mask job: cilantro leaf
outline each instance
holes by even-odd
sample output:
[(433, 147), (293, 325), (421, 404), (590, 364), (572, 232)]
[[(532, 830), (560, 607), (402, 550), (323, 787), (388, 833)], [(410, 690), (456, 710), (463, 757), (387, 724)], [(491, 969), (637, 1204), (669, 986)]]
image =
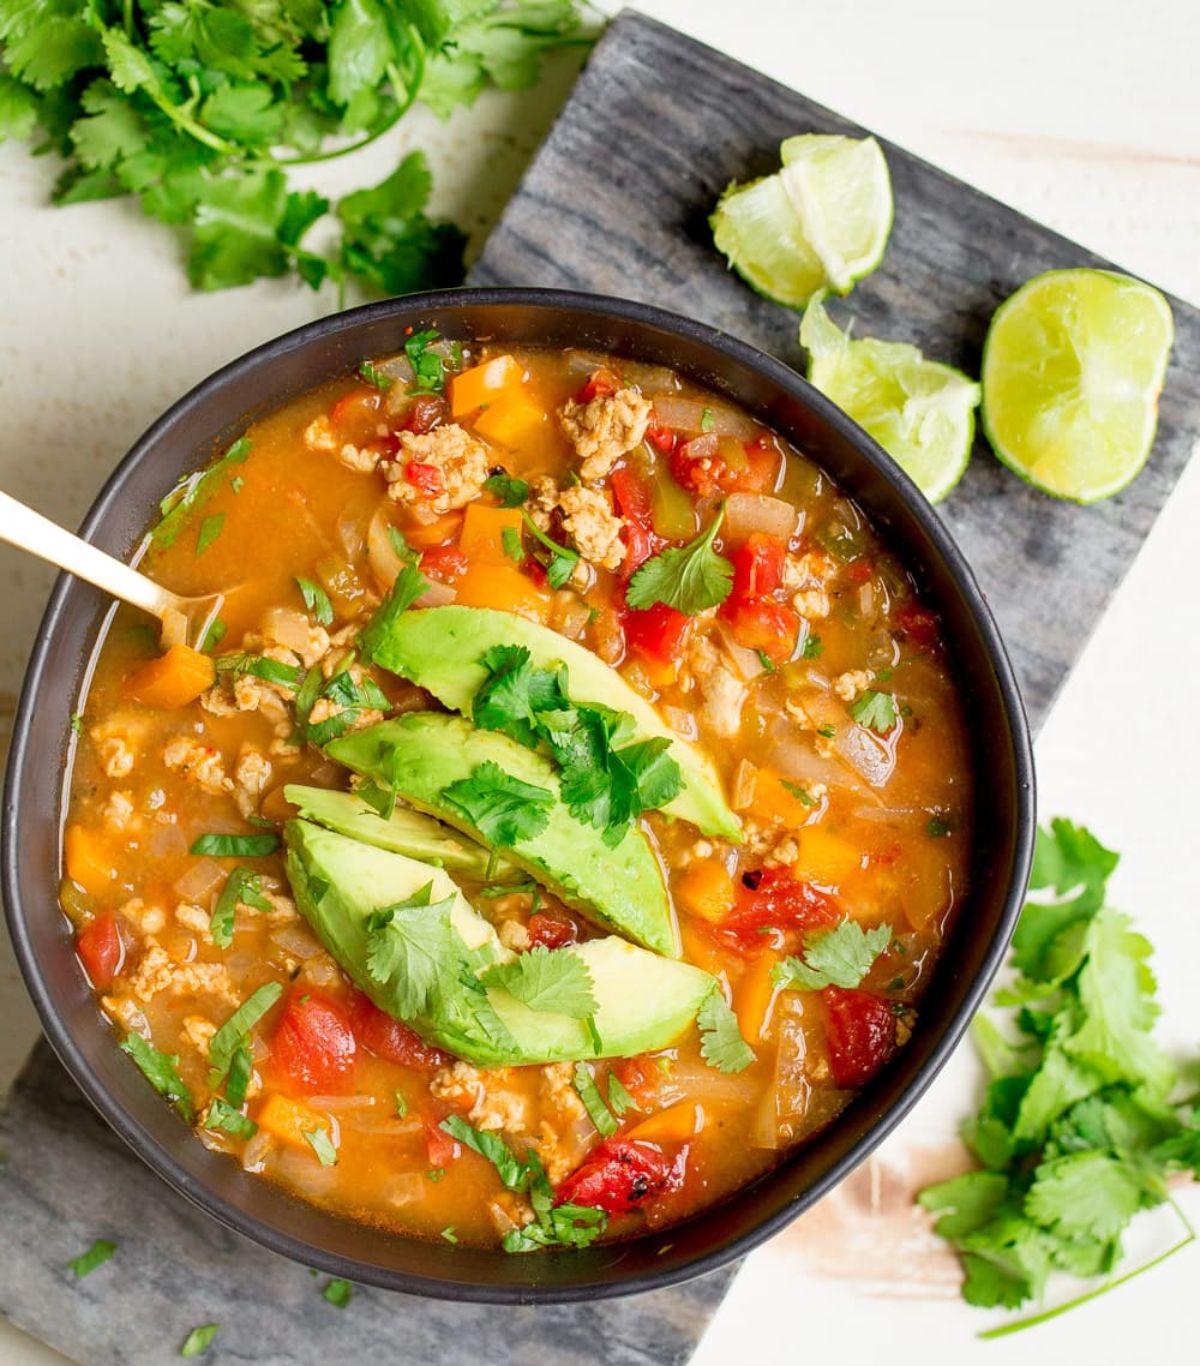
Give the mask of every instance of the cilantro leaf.
[(709, 527), (694, 540), (681, 548), (669, 548), (646, 561), (630, 578), (625, 600), (632, 609), (643, 609), (660, 602), (688, 615), (694, 615), (721, 604), (732, 590), (733, 568), (730, 562), (712, 549), (713, 542), (724, 520), (725, 510), (723, 505)]
[(117, 1244), (112, 1240), (99, 1239), (94, 1241), (87, 1250), (68, 1264), (67, 1268), (76, 1278), (81, 1279), (111, 1259), (117, 1249)]
[(1154, 1180), (1150, 1170), (1143, 1171), (1129, 1161), (1096, 1149), (1071, 1154), (1039, 1165), (1025, 1202), (1026, 1213), (1036, 1222), (1067, 1238), (1084, 1237), (1108, 1240), (1116, 1236), (1138, 1209), (1159, 1203), (1166, 1195), (1161, 1179)]
[(250, 1031), (282, 996), (283, 988), (279, 982), (270, 982), (259, 987), (237, 1007), (216, 1032), (209, 1043), (209, 1085), (214, 1087), (220, 1084), (230, 1067), (236, 1051), (244, 1045)]
[(363, 652), (369, 657), (374, 658), (375, 652), (385, 645), (389, 637), (391, 624), (417, 601), (430, 586), (429, 581), (420, 571), (415, 562), (406, 563), (394, 582), (388, 595), (360, 635), (359, 640)]
[(499, 645), (487, 650), (480, 661), (489, 674), (477, 691), (472, 706), (472, 720), (478, 728), (499, 731), (530, 747), (536, 746), (539, 735), (538, 714), (566, 706), (565, 671), (562, 667), (546, 669), (533, 666), (528, 647)]
[(322, 1167), (329, 1167), (336, 1166), (338, 1161), (337, 1150), (333, 1143), (329, 1133), (324, 1127), (300, 1130), (303, 1136), (309, 1144)]
[(248, 1139), (254, 1136), (258, 1128), (257, 1124), (236, 1107), (220, 1097), (212, 1097), (202, 1120), (203, 1127), (210, 1130), (218, 1130), (242, 1139)]
[(871, 969), (878, 955), (886, 950), (892, 939), (891, 927), (883, 924), (866, 931), (854, 921), (845, 918), (831, 930), (806, 934), (803, 958), (788, 957), (772, 968), (771, 979), (776, 986), (797, 990), (816, 991), (830, 985), (846, 988), (857, 988)]
[(350, 1302), (353, 1296), (354, 1288), (351, 1282), (343, 1278), (333, 1278), (325, 1286), (322, 1291), (322, 1298), (328, 1303), (338, 1308), (345, 1308)]
[(198, 531), (195, 555), (199, 557), (212, 545), (222, 532), (225, 520), (225, 513), (216, 513), (203, 518)]
[(547, 579), (551, 587), (557, 589), (563, 587), (580, 561), (580, 557), (577, 551), (561, 545), (553, 540), (537, 526), (526, 509), (522, 508), (522, 517), (527, 530), (550, 554), (545, 563)]
[(444, 391), (446, 374), (445, 357), (439, 349), (442, 340), (440, 334), (434, 329), (425, 329), (407, 338), (404, 344), (405, 353), (413, 369), (415, 382), (411, 392), (440, 394)]
[(199, 476), (189, 476), (161, 503), (162, 519), (152, 533), (152, 543), (156, 549), (165, 549), (174, 543), (192, 514), (214, 493), (232, 467), (245, 462), (251, 451), (251, 444), (248, 438), (242, 437), (231, 445), (222, 457)]
[(717, 987), (705, 999), (698, 1012), (697, 1021), (701, 1035), (701, 1054), (704, 1060), (719, 1071), (728, 1073), (742, 1071), (756, 1060), (754, 1051), (741, 1035), (737, 1018)]
[(208, 833), (198, 837), (190, 847), (190, 854), (201, 856), (246, 858), (267, 856), (279, 848), (279, 837), (275, 834), (251, 835), (239, 835)]
[(301, 592), (306, 609), (313, 613), (318, 625), (329, 626), (334, 622), (334, 611), (328, 595), (323, 588), (306, 578), (296, 576), (295, 581)]
[(873, 690), (865, 690), (847, 709), (853, 720), (862, 727), (872, 730), (881, 735), (886, 735), (897, 726), (898, 714), (894, 695)]
[(129, 1032), (119, 1047), (129, 1055), (155, 1090), (172, 1103), (189, 1125), (194, 1117), (191, 1097), (177, 1070), (179, 1060), (177, 1056), (165, 1054), (146, 1041), (140, 1034)]
[(526, 481), (514, 478), (502, 471), (489, 476), (484, 485), (484, 489), (495, 496), (503, 508), (513, 508), (521, 506), (527, 501), (529, 494), (529, 486)]
[(493, 1165), (502, 1183), (510, 1190), (519, 1190), (523, 1185), (526, 1175), (526, 1169), (499, 1135), (494, 1133), (475, 1129), (459, 1115), (452, 1115), (441, 1121), (439, 1128), (483, 1157)]
[(459, 956), (451, 923), (452, 897), (432, 903), (433, 885), (431, 881), (412, 897), (372, 913), (367, 922), (367, 970), (375, 982), (390, 985), (395, 991), (396, 1012), (403, 1018), (416, 1018), (428, 1013), (448, 972)]
[(629, 1092), (615, 1072), (610, 1072), (608, 1079), (608, 1105), (616, 1116), (622, 1117), (631, 1109), (639, 1108)]
[(198, 1356), (205, 1352), (215, 1338), (219, 1330), (219, 1324), (211, 1323), (206, 1325), (196, 1327), (190, 1330), (180, 1347), (179, 1356), (186, 1358), (190, 1358)]
[(611, 1137), (620, 1129), (619, 1121), (615, 1118), (604, 1101), (597, 1086), (593, 1072), (586, 1062), (581, 1061), (576, 1064), (574, 1072), (574, 1086), (594, 1126), (604, 1139)]
[(491, 760), (475, 767), (469, 778), (453, 783), (444, 790), (443, 796), (475, 826), (489, 845), (507, 849), (517, 843), (533, 839), (545, 829), (554, 800), (553, 791), (511, 777)]
[(480, 979), (485, 985), (503, 988), (530, 1009), (539, 1012), (564, 1014), (576, 1019), (585, 1019), (597, 1010), (591, 975), (583, 959), (570, 948), (549, 949), (536, 946), (509, 962), (493, 966)]
[(260, 877), (247, 868), (239, 866), (231, 871), (226, 880), (213, 911), (210, 922), (210, 931), (214, 944), (220, 948), (227, 948), (232, 942), (236, 911), (239, 904), (244, 904), (258, 910), (268, 912), (272, 910), (272, 904), (261, 891)]
[[(358, 373), (363, 380), (382, 393), (387, 393), (393, 386), (395, 381), (388, 375), (369, 361), (363, 361), (359, 367)], [(389, 525), (388, 529), (389, 533), (395, 531), (399, 535), (398, 529)]]

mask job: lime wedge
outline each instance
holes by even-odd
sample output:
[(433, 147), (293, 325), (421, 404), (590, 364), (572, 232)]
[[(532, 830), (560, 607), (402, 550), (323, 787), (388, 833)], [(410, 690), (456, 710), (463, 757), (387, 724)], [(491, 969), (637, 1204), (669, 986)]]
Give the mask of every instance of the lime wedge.
[(858, 140), (838, 136), (804, 135), (788, 139), (781, 145), (782, 171), (744, 185), (730, 184), (710, 217), (715, 243), (742, 277), (762, 294), (791, 307), (802, 308), (819, 291), (832, 289), (843, 294), (882, 260), (892, 222), (893, 208), (889, 173), (881, 149), (873, 138)]
[(1142, 469), (1154, 441), (1158, 404), (1173, 339), (1173, 318), (1167, 300), (1150, 285), (1112, 272), (1083, 268), (1045, 272), (1024, 284), (995, 313), (985, 341), (982, 370), (984, 431), (997, 456), (1018, 475), (1045, 493), (1087, 504), (1112, 496), (1130, 483)]
[(854, 283), (877, 268), (883, 258), (894, 216), (890, 177), (883, 153), (874, 137), (858, 140), (838, 136), (804, 135), (787, 139), (781, 144), (782, 176), (788, 194), (797, 209), (806, 236), (823, 265), (831, 287), (841, 294), (848, 293)]
[(942, 500), (958, 482), (967, 467), (974, 435), (974, 410), (980, 402), (980, 386), (952, 366), (927, 360), (916, 346), (867, 338), (853, 340), (831, 320), (820, 297), (809, 303), (800, 327), (800, 341), (809, 353), (808, 379), (865, 429), (911, 477), (932, 503)]
[(741, 276), (756, 290), (780, 303), (796, 308), (803, 307), (813, 294), (825, 287), (826, 277), (823, 266), (803, 234), (801, 222), (779, 173), (744, 185), (733, 184), (727, 189), (710, 218), (715, 244)]

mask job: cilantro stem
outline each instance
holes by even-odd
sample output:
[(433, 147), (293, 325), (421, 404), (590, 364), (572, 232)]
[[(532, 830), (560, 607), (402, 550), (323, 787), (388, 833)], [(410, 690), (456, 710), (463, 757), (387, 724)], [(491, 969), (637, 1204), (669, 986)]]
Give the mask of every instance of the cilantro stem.
[(994, 1340), (1047, 1322), (1075, 1308), (1096, 1299), (1153, 1269), (1196, 1240), (1196, 1232), (1175, 1201), (1167, 1198), (1186, 1231), (1184, 1237), (1151, 1260), (1118, 1277), (1109, 1279), (1098, 1286), (1064, 1303), (1037, 1314), (981, 1332), (979, 1336), (981, 1340)]

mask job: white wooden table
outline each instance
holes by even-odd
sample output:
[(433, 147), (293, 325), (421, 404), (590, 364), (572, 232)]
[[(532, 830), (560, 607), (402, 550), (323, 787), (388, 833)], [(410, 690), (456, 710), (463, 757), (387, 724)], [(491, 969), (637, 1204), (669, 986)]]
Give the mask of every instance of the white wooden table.
[[(639, 6), (871, 127), (1181, 296), (1200, 302), (1200, 85), (1194, 70), (1200, 23), (1194, 0), (1009, 0), (1001, 7), (946, 0), (743, 0), (642, 0)], [(188, 291), (170, 235), (119, 200), (55, 211), (44, 204), (57, 168), (11, 144), (0, 146), (0, 413), (0, 486), (69, 524), (76, 524), (121, 451), (183, 389), (256, 343), (333, 308), (332, 299), (273, 282), (205, 297)], [(981, 1345), (973, 1334), (991, 1320), (957, 1303), (952, 1264), (939, 1256), (907, 1211), (906, 1186), (945, 1160), (957, 1123), (971, 1105), (979, 1075), (965, 1048), (858, 1183), (752, 1257), (693, 1361), (696, 1366), (785, 1357), (940, 1362), (1016, 1359), (1035, 1366), (1090, 1352), (1104, 1362), (1152, 1352), (1166, 1366), (1196, 1360), (1189, 1300), (1200, 1266), (1196, 1248), (1109, 1298), (1021, 1338)], [(1070, 682), (1038, 744), (1042, 811), (1086, 822), (1125, 855), (1112, 889), (1155, 942), (1167, 1040), (1195, 1055), (1200, 1019), (1194, 984), (1200, 949), (1194, 867), (1200, 739), (1188, 693), (1200, 677), (1200, 610), (1196, 601), (1194, 539), (1200, 516), (1200, 460), (1194, 462)], [(437, 210), (459, 219), (481, 241), (570, 82), (561, 67), (536, 97), (490, 96), (443, 127), (421, 113), (360, 157), (328, 166), (310, 182), (332, 193), (383, 176), (408, 146), (426, 146), (437, 170)], [(0, 546), (0, 750), (51, 575)], [(5, 940), (0, 948), (0, 1089), (7, 1085), (37, 1033)], [(18, 1366), (62, 1360), (0, 1322), (0, 1361)], [(1131, 1243), (1158, 1246), (1168, 1230), (1151, 1220)], [(1185, 1190), (1184, 1205), (1200, 1219), (1200, 1196)]]

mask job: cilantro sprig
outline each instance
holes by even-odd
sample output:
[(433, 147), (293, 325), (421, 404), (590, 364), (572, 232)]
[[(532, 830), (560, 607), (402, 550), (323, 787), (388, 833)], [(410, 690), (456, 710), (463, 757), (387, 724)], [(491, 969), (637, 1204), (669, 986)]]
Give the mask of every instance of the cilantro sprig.
[(1177, 1073), (1151, 1035), (1158, 1012), (1148, 944), (1125, 915), (1107, 905), (1106, 885), (1118, 859), (1086, 830), (1060, 818), (1039, 832), (1031, 889), (1014, 940), (1012, 962), (1020, 975), (995, 998), (1010, 1011), (1001, 1021), (981, 1016), (974, 1026), (977, 1045), (991, 1076), (980, 1109), (964, 1126), (963, 1136), (981, 1167), (922, 1191), (919, 1203), (937, 1215), (936, 1230), (959, 1251), (965, 1273), (963, 1296), (975, 1306), (1015, 1308), (1042, 1294), (1051, 1271), (1110, 1278), (1065, 1304), (983, 1334), (996, 1337), (1045, 1320), (1125, 1282), (1195, 1239), (1187, 1224), (1183, 1240), (1140, 1269), (1111, 1278), (1121, 1254), (1121, 1237), (1135, 1213), (1169, 1202), (1167, 1176), (1178, 1169), (1200, 1173), (1200, 1108), (1171, 1101)]
[(803, 957), (787, 957), (772, 969), (771, 980), (774, 985), (787, 989), (818, 991), (830, 985), (846, 988), (857, 988), (868, 974), (877, 958), (891, 943), (892, 929), (884, 924), (866, 931), (854, 921), (845, 919), (832, 929), (806, 934)]
[(485, 986), (501, 987), (534, 1012), (563, 1014), (581, 1020), (592, 1016), (597, 1008), (592, 977), (582, 957), (571, 948), (548, 949), (539, 945), (505, 963), (492, 966), (481, 979)]
[(742, 1071), (755, 1061), (756, 1055), (741, 1034), (737, 1018), (718, 988), (714, 987), (702, 1004), (697, 1016), (701, 1037), (701, 1055), (706, 1063), (723, 1072), (729, 1073)]
[(625, 599), (631, 608), (641, 609), (662, 603), (688, 615), (694, 615), (721, 604), (732, 590), (733, 565), (713, 549), (713, 543), (724, 521), (725, 509), (723, 504), (709, 527), (695, 539), (683, 547), (671, 547), (647, 560), (631, 577)]
[[(399, 0), (339, 0), (335, 3), (207, 4), (192, 0), (125, 0), (123, 5), (0, 0), (0, 134), (33, 140), (35, 152), (56, 151), (67, 163), (51, 198), (59, 205), (134, 195), (145, 213), (183, 236), (189, 280), (198, 289), (212, 290), (290, 274), (312, 287), (355, 279), (389, 295), (461, 281), (463, 233), (426, 216), (431, 183), (422, 153), (414, 151), (380, 184), (344, 195), (335, 207), (314, 191), (291, 189), (287, 176), (292, 165), (350, 154), (385, 134), (418, 99), (443, 119), (491, 85), (517, 90), (536, 84), (544, 51), (588, 42), (578, 0)], [(331, 218), (341, 233), (320, 249), (306, 244), (314, 223)]]

